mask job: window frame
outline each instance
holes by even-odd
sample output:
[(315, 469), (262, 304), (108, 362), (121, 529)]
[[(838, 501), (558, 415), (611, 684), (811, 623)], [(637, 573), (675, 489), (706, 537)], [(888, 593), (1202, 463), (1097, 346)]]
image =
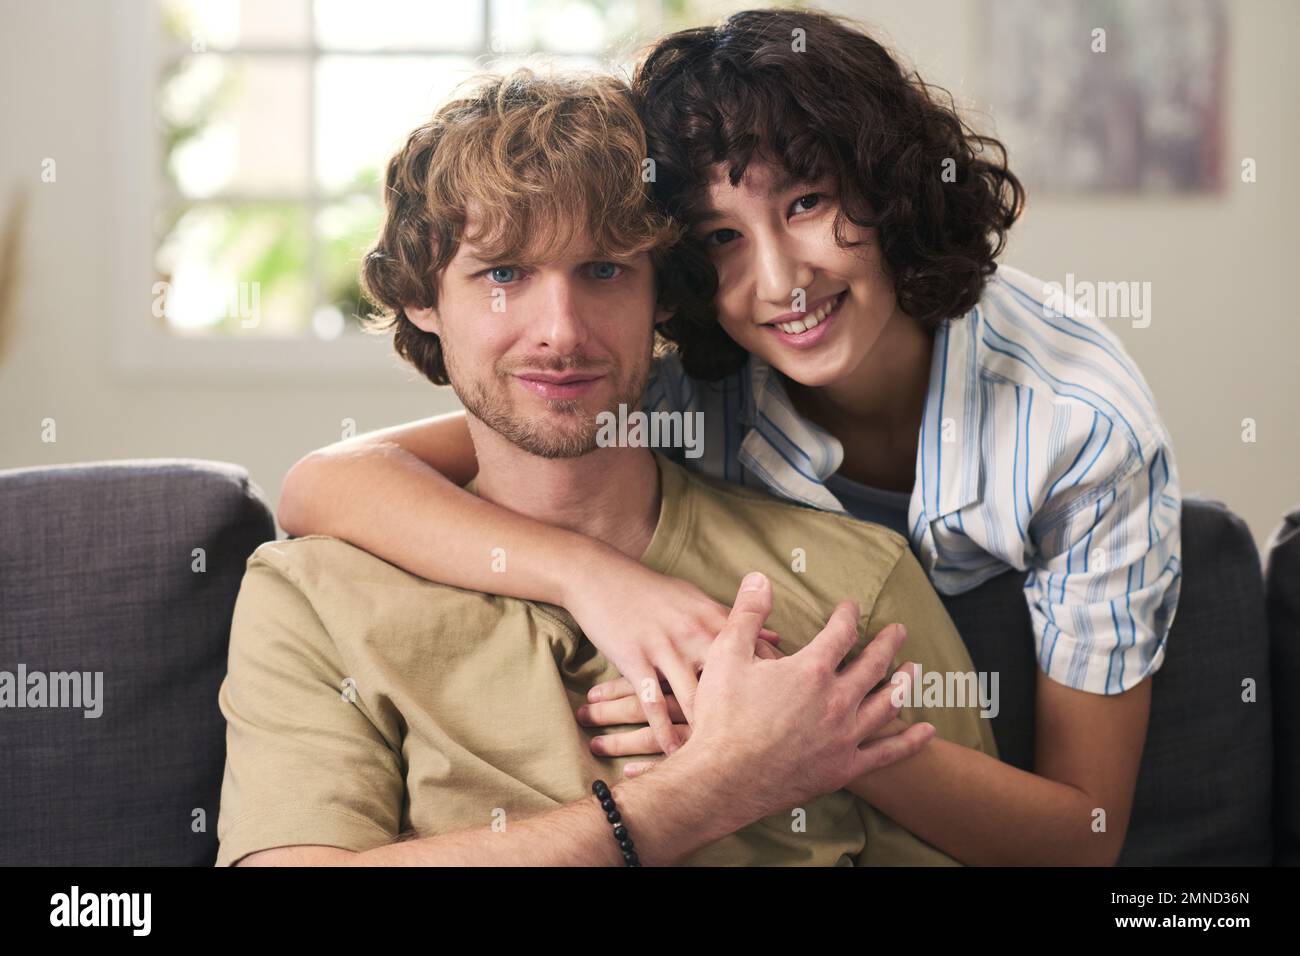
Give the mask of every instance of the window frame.
[(110, 320), (103, 324), (111, 336), (106, 348), (112, 372), (125, 379), (254, 381), (273, 375), (317, 381), (394, 382), (394, 372), (413, 371), (394, 353), (389, 335), (344, 335), (330, 341), (307, 335), (292, 339), (187, 335), (170, 330), (152, 315), (157, 244), (153, 221), (164, 195), (161, 144), (154, 124), (164, 39), (155, 1), (121, 4), (113, 18), (114, 90), (112, 124), (110, 231)]

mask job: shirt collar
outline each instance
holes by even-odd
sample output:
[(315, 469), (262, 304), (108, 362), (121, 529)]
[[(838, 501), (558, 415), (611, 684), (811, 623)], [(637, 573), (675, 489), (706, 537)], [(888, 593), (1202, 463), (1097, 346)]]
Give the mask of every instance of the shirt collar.
[(843, 460), (843, 446), (832, 434), (797, 413), (774, 369), (757, 356), (750, 355), (743, 378), (746, 386), (741, 418), (746, 431), (738, 456), (742, 464), (758, 476), (769, 486), (792, 499), (827, 511), (846, 513), (839, 501), (822, 483), (836, 472)]
[[(963, 317), (945, 320), (935, 332), (928, 389), (917, 452), (916, 476), (928, 521), (950, 514), (978, 500), (982, 494), (983, 468), (980, 440), (983, 412), (977, 357), (979, 314), (978, 305)], [(842, 444), (832, 434), (796, 412), (773, 367), (752, 353), (748, 358), (745, 379), (747, 386), (741, 417), (746, 433), (739, 452), (742, 463), (766, 482), (789, 497), (829, 511), (846, 512), (840, 502), (822, 483), (839, 469), (844, 457)]]
[(660, 573), (671, 576), (674, 563), (693, 533), (694, 512), (686, 499), (692, 492), (684, 468), (657, 451), (652, 454), (659, 472), (659, 516), (650, 542), (639, 560), (644, 565)]

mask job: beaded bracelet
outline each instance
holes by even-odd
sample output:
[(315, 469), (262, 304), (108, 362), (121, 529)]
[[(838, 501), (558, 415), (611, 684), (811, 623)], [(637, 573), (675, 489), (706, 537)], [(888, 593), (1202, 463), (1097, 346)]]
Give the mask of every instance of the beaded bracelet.
[(622, 853), (626, 866), (637, 867), (641, 865), (632, 840), (625, 824), (623, 824), (610, 790), (604, 781), (597, 779), (592, 786), (592, 791), (598, 800), (607, 820), (613, 826), (613, 835)]

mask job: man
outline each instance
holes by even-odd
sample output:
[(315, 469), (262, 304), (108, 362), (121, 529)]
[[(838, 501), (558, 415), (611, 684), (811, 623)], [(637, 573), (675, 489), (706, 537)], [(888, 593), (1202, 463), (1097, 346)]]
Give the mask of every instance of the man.
[[(972, 707), (901, 708), (893, 683), (877, 689), (903, 646), (927, 671), (971, 672), (970, 659), (904, 539), (883, 528), (778, 502), (759, 493), (708, 482), (643, 447), (601, 447), (597, 416), (639, 402), (650, 370), (654, 324), (668, 317), (665, 254), (676, 236), (648, 207), (639, 174), (644, 136), (623, 88), (611, 78), (539, 78), (523, 72), (485, 81), (413, 133), (388, 169), (384, 234), (365, 267), (372, 297), (401, 305), (397, 349), (433, 380), (448, 380), (466, 408), (479, 468), (474, 493), (545, 523), (593, 536), (665, 574), (686, 578), (719, 600), (735, 598), (730, 620), (711, 648), (696, 694), (691, 738), (651, 773), (623, 780), (624, 758), (596, 756), (573, 714), (592, 686), (619, 676), (561, 608), (433, 584), (334, 538), (318, 536), (265, 544), (251, 557), (234, 614), (228, 675), (219, 698), (229, 725), (217, 864), (734, 864), (951, 863), (945, 855), (903, 830), (844, 787), (919, 753), (931, 734), (993, 754), (992, 732)], [(630, 842), (619, 842), (591, 786), (606, 780)], [(764, 660), (759, 632), (765, 621), (780, 633), (788, 658)], [(483, 551), (492, 561), (509, 561), (484, 528)], [(804, 575), (796, 548), (819, 572)]]

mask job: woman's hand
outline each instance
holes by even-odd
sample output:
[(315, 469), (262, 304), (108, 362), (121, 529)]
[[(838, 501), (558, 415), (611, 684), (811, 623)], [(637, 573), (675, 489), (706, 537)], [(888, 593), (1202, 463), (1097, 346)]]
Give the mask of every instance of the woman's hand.
[[(627, 698), (622, 707), (636, 718), (632, 722), (648, 721), (647, 739), (654, 741), (658, 752), (673, 753), (688, 737), (698, 679), (709, 645), (726, 624), (731, 608), (714, 600), (690, 582), (660, 574), (621, 554), (605, 564), (599, 576), (576, 588), (564, 603), (584, 633), (623, 676), (621, 697)], [(777, 641), (777, 633), (763, 627), (764, 648)], [(593, 703), (602, 698), (588, 695)]]

